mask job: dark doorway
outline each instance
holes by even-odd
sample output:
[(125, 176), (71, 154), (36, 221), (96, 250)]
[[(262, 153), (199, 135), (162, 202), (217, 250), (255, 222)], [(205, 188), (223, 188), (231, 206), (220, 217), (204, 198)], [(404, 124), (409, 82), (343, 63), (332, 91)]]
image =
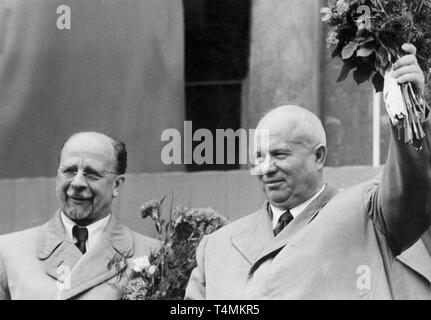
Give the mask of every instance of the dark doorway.
[[(185, 16), (185, 31), (186, 105), (186, 119), (193, 122), (193, 131), (203, 128), (210, 130), (215, 138), (215, 129), (231, 129), (235, 131), (241, 127), (241, 107), (242, 83), (248, 72), (250, 37), (250, 22), (251, 0), (183, 0)], [(207, 164), (199, 165), (195, 163), (186, 166), (188, 171), (217, 170), (230, 170), (239, 168), (239, 150), (237, 142), (236, 155), (236, 164)], [(201, 142), (193, 142), (194, 147)], [(214, 142), (214, 157), (215, 155), (215, 140)]]

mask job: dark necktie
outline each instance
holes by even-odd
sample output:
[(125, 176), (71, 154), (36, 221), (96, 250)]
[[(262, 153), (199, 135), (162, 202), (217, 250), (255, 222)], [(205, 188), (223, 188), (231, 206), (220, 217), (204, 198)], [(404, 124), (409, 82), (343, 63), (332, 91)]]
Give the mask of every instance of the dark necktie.
[(274, 229), (274, 235), (277, 236), (284, 228), (286, 226), (293, 220), (293, 217), (289, 210), (288, 210), (281, 215)]
[(75, 225), (72, 230), (73, 237), (74, 236), (77, 240), (77, 242), (75, 244), (82, 253), (84, 254), (86, 253), (86, 249), (85, 244), (88, 238), (88, 232), (87, 228), (83, 227), (79, 227), (78, 225)]

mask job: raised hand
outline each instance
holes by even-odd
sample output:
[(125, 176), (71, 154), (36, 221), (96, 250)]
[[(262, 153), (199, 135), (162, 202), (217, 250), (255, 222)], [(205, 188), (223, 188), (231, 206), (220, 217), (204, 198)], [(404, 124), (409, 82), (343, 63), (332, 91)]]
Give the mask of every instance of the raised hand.
[(393, 67), (394, 71), (393, 75), (399, 84), (403, 84), (409, 82), (411, 83), (418, 94), (423, 94), (425, 85), (424, 84), (425, 80), (423, 72), (418, 63), (416, 56), (416, 47), (411, 44), (404, 44), (401, 49), (408, 54), (397, 60)]

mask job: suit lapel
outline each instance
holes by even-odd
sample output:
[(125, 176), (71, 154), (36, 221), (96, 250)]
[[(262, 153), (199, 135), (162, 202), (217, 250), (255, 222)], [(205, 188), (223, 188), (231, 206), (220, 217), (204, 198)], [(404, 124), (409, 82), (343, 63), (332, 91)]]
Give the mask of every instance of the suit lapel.
[(251, 216), (249, 221), (242, 226), (242, 231), (232, 237), (232, 244), (247, 260), (251, 265), (255, 262), (260, 253), (265, 247), (274, 237), (271, 222), (267, 210), (267, 204), (266, 202), (262, 208)]
[(423, 240), (419, 240), (411, 247), (396, 258), (396, 259), (400, 261), (407, 266), (427, 279), (431, 285), (431, 257), (423, 242)]
[[(115, 217), (111, 215), (110, 221), (108, 225), (93, 248), (91, 249), (79, 260), (71, 271), (70, 278), (70, 288), (65, 287), (59, 296), (60, 299), (69, 299), (114, 277), (126, 268), (127, 264), (125, 260), (133, 256), (134, 250), (134, 246), (133, 237), (129, 229), (124, 226), (118, 224)], [(111, 264), (115, 260), (119, 259), (120, 264)]]
[(67, 236), (63, 225), (61, 221), (60, 213), (58, 210), (53, 218), (48, 222), (39, 237), (37, 257), (42, 261), (45, 272), (56, 280), (62, 281), (67, 273), (72, 269), (81, 257), (81, 253)]
[(279, 233), (277, 237), (273, 236), (271, 240), (264, 249), (260, 253), (256, 261), (251, 270), (252, 274), (264, 260), (269, 256), (276, 254), (287, 245), (292, 246), (296, 245), (293, 241), (295, 235), (300, 231), (316, 217), (319, 212), (326, 204), (338, 191), (334, 188), (328, 185), (327, 185), (321, 195), (306, 207), (304, 211), (290, 223)]
[(133, 256), (134, 246), (133, 237), (129, 229), (118, 224), (116, 218), (111, 215), (110, 221), (94, 247), (83, 256), (79, 250), (66, 235), (60, 216), (59, 211), (47, 225), (46, 232), (43, 233), (39, 241), (38, 254), (39, 259), (43, 261), (45, 272), (57, 280), (61, 281), (63, 284), (57, 297), (59, 299), (69, 299), (112, 278), (126, 267), (126, 262), (120, 266), (110, 265), (114, 258), (121, 258), (121, 260)]

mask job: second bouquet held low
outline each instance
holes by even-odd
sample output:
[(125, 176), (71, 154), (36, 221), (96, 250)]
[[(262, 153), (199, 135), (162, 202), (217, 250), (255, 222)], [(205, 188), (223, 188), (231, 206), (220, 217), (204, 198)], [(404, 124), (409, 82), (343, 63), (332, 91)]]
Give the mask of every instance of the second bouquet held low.
[[(204, 236), (212, 233), (228, 223), (228, 219), (209, 208), (187, 208), (180, 206), (173, 208), (173, 193), (171, 192), (160, 200), (151, 200), (142, 205), (139, 216), (144, 219), (153, 219), (160, 243), (160, 249), (152, 255), (138, 258), (133, 261), (131, 267), (131, 272), (127, 274), (127, 282), (123, 290), (123, 300), (180, 300), (184, 298), (185, 291), (191, 272), (197, 265), (195, 256), (197, 247)], [(170, 205), (166, 218), (163, 209), (167, 196), (171, 195)]]

